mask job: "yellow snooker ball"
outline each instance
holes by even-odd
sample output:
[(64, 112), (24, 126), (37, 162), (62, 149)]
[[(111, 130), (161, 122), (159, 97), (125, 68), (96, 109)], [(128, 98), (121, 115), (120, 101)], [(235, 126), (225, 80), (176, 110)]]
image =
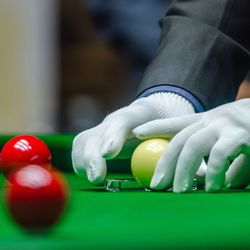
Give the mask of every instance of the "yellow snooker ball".
[(138, 145), (136, 149), (134, 151), (131, 160), (131, 167), (132, 173), (135, 179), (143, 186), (147, 188), (150, 188), (150, 183), (157, 163), (162, 154), (163, 154), (164, 150), (168, 145), (170, 141), (166, 139), (158, 138), (154, 138), (156, 139), (150, 139), (145, 141)]

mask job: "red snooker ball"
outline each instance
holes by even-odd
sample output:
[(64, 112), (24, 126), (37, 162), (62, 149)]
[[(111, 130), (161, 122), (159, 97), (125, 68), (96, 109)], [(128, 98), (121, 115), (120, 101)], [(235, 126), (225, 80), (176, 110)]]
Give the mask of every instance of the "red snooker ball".
[(51, 154), (49, 149), (47, 145), (43, 141), (36, 137), (31, 135), (22, 135), (11, 138), (4, 146), (1, 151), (0, 158), (0, 162), (1, 168), (3, 173), (8, 176), (12, 171), (22, 166), (30, 163), (33, 164), (47, 164), (51, 162)]
[(9, 177), (8, 181), (6, 181), (4, 197), (6, 206), (11, 216), (18, 225), (25, 229), (32, 231), (34, 230), (39, 231), (44, 230), (49, 228), (59, 221), (68, 201), (69, 195), (69, 190), (68, 185), (62, 174), (55, 170), (49, 170), (38, 165), (28, 165), (12, 173)]

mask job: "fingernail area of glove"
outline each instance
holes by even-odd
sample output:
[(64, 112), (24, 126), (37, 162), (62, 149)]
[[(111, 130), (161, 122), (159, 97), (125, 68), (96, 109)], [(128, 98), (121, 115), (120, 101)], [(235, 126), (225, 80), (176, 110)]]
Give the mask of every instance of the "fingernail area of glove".
[(225, 183), (225, 187), (229, 189), (232, 187), (232, 183)]
[(155, 187), (156, 189), (159, 183), (159, 181), (157, 180), (152, 180), (150, 184), (150, 188), (154, 189)]
[(132, 132), (138, 139), (142, 139), (146, 136), (145, 135), (143, 131), (140, 127), (136, 127), (138, 128), (133, 129)]
[(220, 184), (216, 183), (215, 184), (211, 183), (206, 183), (205, 188), (206, 192), (217, 192), (222, 188)]
[(88, 180), (92, 182), (93, 181), (97, 178), (95, 167), (93, 165), (89, 164), (89, 166), (86, 171), (88, 178)]
[(159, 186), (163, 178), (163, 175), (157, 177), (153, 177), (151, 181), (150, 186), (152, 189), (156, 189), (160, 187), (157, 186)]
[(189, 181), (184, 181), (186, 182), (182, 182), (182, 184), (174, 185), (173, 191), (176, 193), (181, 193), (188, 192), (190, 191), (192, 187), (192, 182), (190, 185)]

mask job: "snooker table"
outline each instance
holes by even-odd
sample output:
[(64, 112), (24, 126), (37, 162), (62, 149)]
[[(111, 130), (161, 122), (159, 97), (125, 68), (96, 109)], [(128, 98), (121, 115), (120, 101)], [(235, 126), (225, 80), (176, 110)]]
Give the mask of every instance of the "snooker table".
[[(176, 194), (169, 192), (146, 192), (142, 190), (126, 190), (118, 192), (106, 192), (103, 187), (94, 187), (85, 179), (79, 179), (72, 171), (71, 161), (70, 157), (73, 134), (51, 134), (38, 136), (46, 142), (52, 152), (53, 164), (63, 171), (71, 187), (71, 199), (67, 211), (60, 222), (48, 232), (42, 234), (28, 233), (16, 226), (10, 219), (1, 200), (0, 213), (0, 249), (20, 249), (24, 250), (55, 249), (186, 249), (250, 249), (250, 189), (229, 191), (225, 190), (219, 193), (208, 194), (201, 190), (186, 194)], [(114, 161), (108, 165), (108, 176), (112, 178), (130, 176), (129, 161)], [(1, 147), (12, 135), (1, 135), (0, 140)], [(2, 201), (4, 177), (0, 175), (1, 196)]]

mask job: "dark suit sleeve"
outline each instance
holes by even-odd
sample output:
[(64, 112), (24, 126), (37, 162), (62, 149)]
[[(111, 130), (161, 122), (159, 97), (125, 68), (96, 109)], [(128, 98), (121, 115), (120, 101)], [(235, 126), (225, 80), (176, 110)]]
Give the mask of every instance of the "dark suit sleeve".
[(181, 0), (173, 2), (166, 15), (160, 22), (162, 31), (160, 43), (155, 57), (146, 70), (139, 88), (138, 97), (146, 96), (155, 92), (163, 91), (167, 91), (172, 88), (183, 91), (190, 94), (197, 100), (207, 109), (212, 108), (227, 102), (233, 101), (236, 95), (239, 85), (246, 75), (249, 68), (250, 24), (250, 0)]

